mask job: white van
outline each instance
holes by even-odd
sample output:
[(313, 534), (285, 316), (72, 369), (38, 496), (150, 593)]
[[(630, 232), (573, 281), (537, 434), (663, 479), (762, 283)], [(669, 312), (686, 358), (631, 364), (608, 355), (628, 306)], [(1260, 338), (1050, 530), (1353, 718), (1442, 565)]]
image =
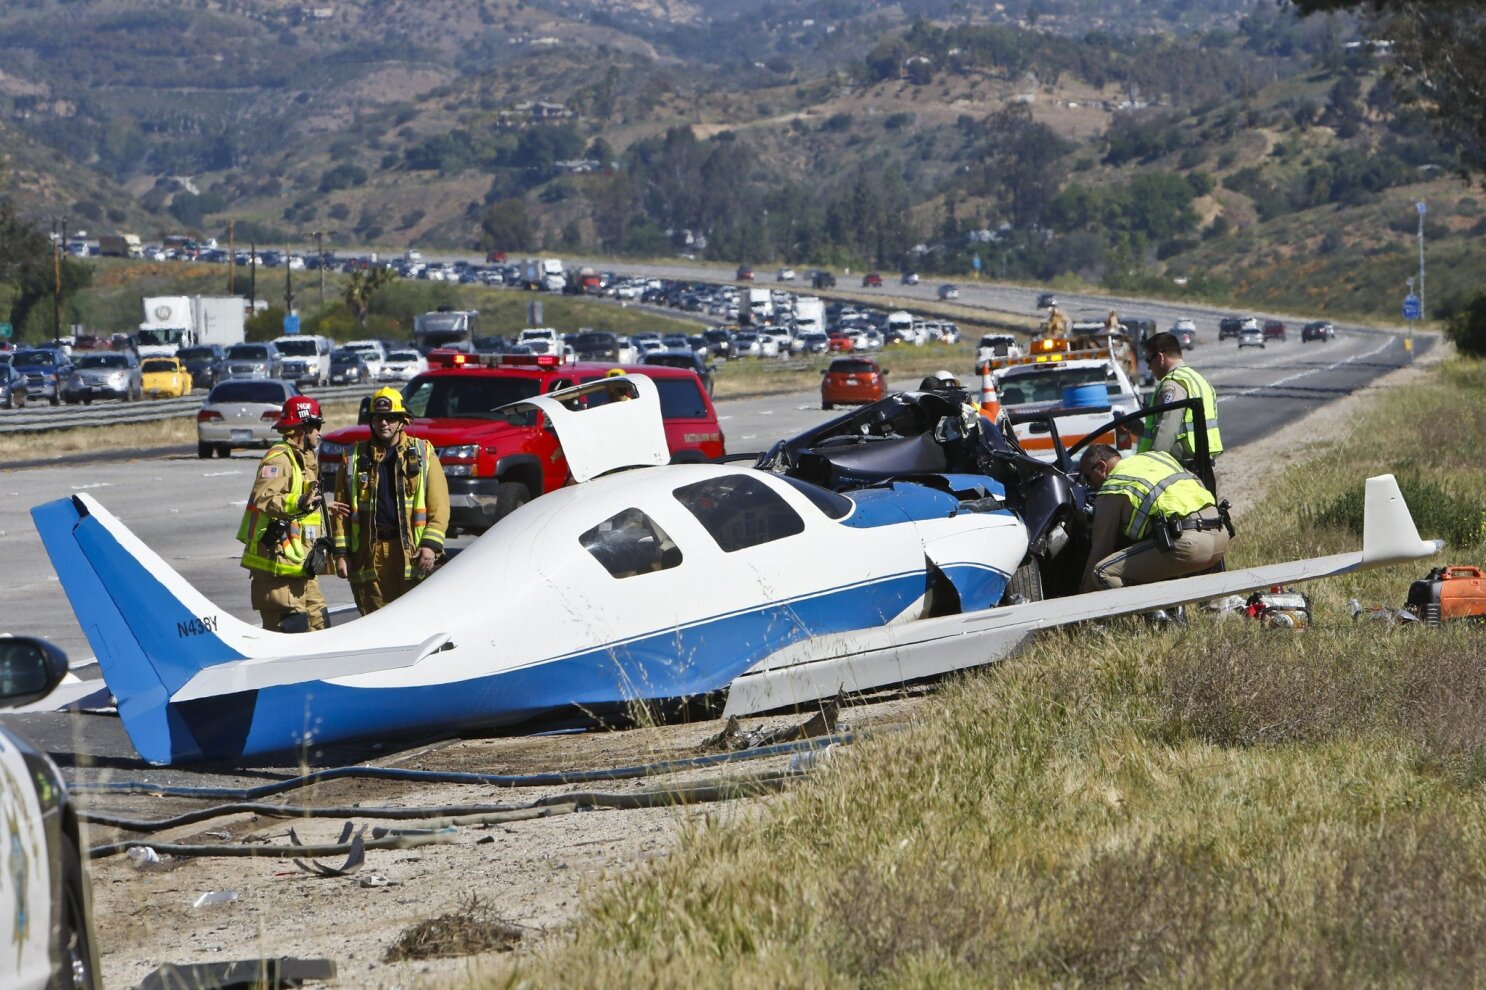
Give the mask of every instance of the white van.
[(328, 385), (330, 378), (330, 355), (335, 346), (333, 339), (318, 335), (297, 334), (278, 337), (272, 342), (282, 356), (282, 377), (297, 384), (313, 383), (321, 386)]
[(918, 344), (922, 342), (914, 328), (914, 316), (908, 311), (896, 311), (888, 314), (886, 328), (889, 339), (896, 339), (904, 342)]

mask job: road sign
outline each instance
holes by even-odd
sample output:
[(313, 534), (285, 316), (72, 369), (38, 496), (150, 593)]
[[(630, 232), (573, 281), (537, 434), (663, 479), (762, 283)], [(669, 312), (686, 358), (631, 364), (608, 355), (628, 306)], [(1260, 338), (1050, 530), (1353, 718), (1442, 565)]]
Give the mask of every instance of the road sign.
[(1419, 297), (1413, 294), (1409, 294), (1405, 298), (1403, 306), (1403, 318), (1406, 320), (1420, 320), (1422, 316)]
[(300, 333), (300, 318), (299, 314), (291, 314), (284, 315), (283, 322), (283, 331), (285, 335), (294, 335)]
[(1427, 213), (1427, 207), (1425, 202), (1423, 200), (1416, 202), (1416, 208), (1418, 213), (1422, 216)]
[(7, 339), (13, 336), (13, 327), (11, 323), (7, 322), (0, 322), (0, 339)]
[(982, 262), (979, 255), (975, 254), (972, 258), (972, 266), (976, 272), (980, 272), (982, 269)]

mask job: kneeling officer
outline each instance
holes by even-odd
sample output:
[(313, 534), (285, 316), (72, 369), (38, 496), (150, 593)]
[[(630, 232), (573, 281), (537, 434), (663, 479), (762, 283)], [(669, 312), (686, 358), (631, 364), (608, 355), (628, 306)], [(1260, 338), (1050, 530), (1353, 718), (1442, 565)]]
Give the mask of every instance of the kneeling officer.
[(1091, 551), (1081, 587), (1086, 592), (1154, 582), (1199, 573), (1222, 561), (1233, 531), (1227, 512), (1228, 502), (1217, 505), (1211, 492), (1167, 452), (1146, 452), (1123, 457), (1109, 444), (1094, 444), (1084, 453), (1078, 469), (1091, 488), (1095, 490)]
[(323, 501), (318, 482), (317, 447), (323, 421), (317, 401), (307, 396), (294, 396), (285, 401), (275, 428), (284, 436), (262, 457), (236, 539), (245, 544), (241, 563), (251, 574), (250, 590), (252, 607), (261, 613), (264, 629), (299, 633), (327, 627), (327, 605), (315, 577), (328, 561), (328, 536), (325, 532), (323, 511), (342, 516), (346, 508), (338, 503)]

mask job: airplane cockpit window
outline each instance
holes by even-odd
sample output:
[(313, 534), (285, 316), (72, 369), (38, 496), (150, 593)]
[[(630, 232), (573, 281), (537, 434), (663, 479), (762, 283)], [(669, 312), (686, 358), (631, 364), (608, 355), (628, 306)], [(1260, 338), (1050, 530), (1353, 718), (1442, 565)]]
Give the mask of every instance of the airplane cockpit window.
[(625, 578), (678, 566), (682, 560), (681, 550), (654, 521), (638, 508), (627, 508), (580, 535), (580, 543), (614, 578)]
[(744, 474), (737, 474), (695, 483), (678, 488), (672, 494), (692, 513), (725, 552), (732, 552), (798, 534), (804, 530), (804, 521), (780, 496), (761, 480)]

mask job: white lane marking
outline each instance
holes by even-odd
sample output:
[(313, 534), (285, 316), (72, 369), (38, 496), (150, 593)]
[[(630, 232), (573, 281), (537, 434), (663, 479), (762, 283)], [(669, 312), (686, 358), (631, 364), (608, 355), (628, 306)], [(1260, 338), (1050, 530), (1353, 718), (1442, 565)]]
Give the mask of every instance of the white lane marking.
[(1230, 398), (1242, 397), (1278, 387), (1311, 375), (1328, 372), (1359, 359), (1372, 357), (1391, 347), (1396, 341), (1390, 337), (1383, 344), (1369, 352), (1354, 355), (1318, 369), (1311, 369), (1294, 374), (1267, 384), (1234, 391), (1227, 391), (1216, 398), (1220, 403)]
[(114, 483), (106, 482), (94, 482), (96, 483), (81, 485), (71, 485), (73, 491), (81, 491), (105, 487), (112, 487)]

